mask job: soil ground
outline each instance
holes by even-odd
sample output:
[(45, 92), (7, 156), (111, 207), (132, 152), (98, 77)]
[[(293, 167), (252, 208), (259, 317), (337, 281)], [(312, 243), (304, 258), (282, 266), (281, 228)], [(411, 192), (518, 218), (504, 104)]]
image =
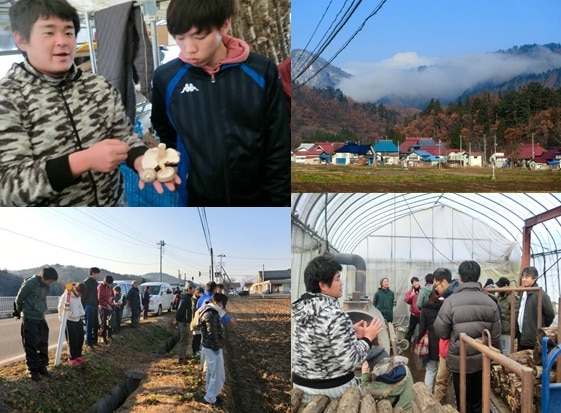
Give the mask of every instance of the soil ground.
[(295, 193), (316, 192), (351, 192), (355, 193), (378, 192), (553, 192), (561, 190), (561, 171), (555, 170), (531, 170), (519, 168), (495, 169), (495, 179), (492, 179), (492, 169), (471, 167), (459, 168), (444, 167), (440, 168), (410, 168), (406, 169), (394, 166), (374, 167), (359, 165), (340, 166), (336, 165), (300, 165), (292, 164), (291, 191)]
[[(225, 404), (221, 409), (203, 403), (205, 388), (205, 379), (197, 358), (191, 358), (188, 364), (179, 365), (175, 346), (177, 331), (171, 322), (176, 313), (166, 313), (161, 317), (151, 317), (147, 320), (143, 320), (136, 330), (125, 324), (121, 331), (107, 344), (100, 343), (94, 351), (85, 350), (86, 367), (77, 369), (64, 362), (53, 368), (54, 354), (50, 354), (49, 369), (54, 377), (35, 383), (28, 378), (24, 361), (5, 366), (0, 369), (0, 412), (90, 412), (97, 411), (96, 403), (109, 395), (114, 388), (122, 385), (131, 374), (144, 378), (118, 411), (123, 412), (242, 412), (246, 413), (289, 412), (290, 378), (290, 297), (249, 297), (231, 298), (228, 303), (228, 313), (237, 320), (237, 328), (228, 331), (224, 351), (226, 366), (226, 384), (221, 395)], [(64, 350), (63, 360), (67, 357)]]

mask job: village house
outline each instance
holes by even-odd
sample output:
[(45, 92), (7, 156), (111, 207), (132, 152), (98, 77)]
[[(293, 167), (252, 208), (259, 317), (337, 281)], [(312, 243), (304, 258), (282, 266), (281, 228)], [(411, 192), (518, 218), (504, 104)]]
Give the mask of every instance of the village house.
[(337, 142), (319, 142), (315, 143), (303, 143), (296, 149), (292, 153), (292, 162), (302, 164), (328, 164), (332, 163), (332, 158), (335, 152), (335, 150), (345, 145), (345, 143)]

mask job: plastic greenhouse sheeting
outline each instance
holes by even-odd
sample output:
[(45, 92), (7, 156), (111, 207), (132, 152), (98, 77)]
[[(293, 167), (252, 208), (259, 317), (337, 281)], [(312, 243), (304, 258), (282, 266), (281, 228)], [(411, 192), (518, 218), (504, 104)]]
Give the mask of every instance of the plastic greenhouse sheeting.
[[(501, 275), (517, 282), (520, 269), (523, 224), (525, 220), (561, 205), (561, 194), (538, 193), (534, 194), (509, 193), (453, 194), (434, 193), (380, 194), (319, 194), (292, 194), (292, 295), (293, 301), (305, 291), (303, 273), (306, 264), (314, 257), (327, 251), (361, 256), (366, 263), (366, 288), (360, 292), (371, 300), (383, 277), (389, 277), (391, 289), (396, 293), (395, 321), (397, 325), (408, 325), (408, 310), (403, 298), (410, 286), (410, 278), (416, 275), (424, 286), (424, 276), (439, 267), (449, 268), (455, 278), (460, 263), (465, 260), (476, 260), (482, 267), (480, 281), (483, 285), (489, 277), (496, 282)], [(540, 274), (538, 284), (545, 289), (554, 303), (558, 301), (559, 293), (561, 246), (561, 218), (556, 218), (533, 227), (530, 265), (535, 266)], [(355, 268), (344, 264), (344, 299), (348, 299), (357, 288)]]

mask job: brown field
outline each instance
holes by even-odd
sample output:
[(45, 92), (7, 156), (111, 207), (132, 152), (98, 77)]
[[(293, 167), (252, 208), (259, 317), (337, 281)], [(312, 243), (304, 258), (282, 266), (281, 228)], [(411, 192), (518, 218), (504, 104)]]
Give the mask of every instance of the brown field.
[(359, 165), (340, 166), (336, 165), (300, 165), (292, 164), (291, 189), (292, 193), (317, 192), (351, 192), (355, 193), (368, 192), (555, 192), (561, 190), (561, 171), (555, 170), (530, 170), (518, 168), (501, 169), (495, 168), (495, 180), (492, 179), (492, 168), (481, 168), (473, 167), (412, 168), (406, 169), (394, 166), (374, 167)]
[(127, 325), (106, 345), (102, 343), (94, 351), (86, 350), (84, 354), (88, 362), (85, 368), (73, 368), (64, 362), (56, 368), (52, 366), (54, 355), (51, 354), (49, 369), (54, 377), (35, 383), (28, 378), (24, 361), (0, 368), (0, 412), (96, 412), (95, 403), (108, 396), (116, 387), (122, 386), (131, 371), (144, 378), (117, 412), (239, 412), (256, 413), (289, 411), (290, 377), (290, 298), (265, 298), (251, 297), (231, 298), (228, 303), (228, 313), (238, 321), (237, 329), (227, 331), (224, 353), (226, 368), (226, 383), (221, 396), (224, 400), (223, 408), (213, 407), (203, 403), (205, 388), (205, 379), (197, 358), (192, 358), (187, 365), (179, 365), (176, 346), (165, 352), (166, 343), (172, 343), (177, 331), (171, 322), (176, 313), (166, 313), (161, 317), (151, 317), (147, 320), (142, 320), (138, 329), (132, 329)]

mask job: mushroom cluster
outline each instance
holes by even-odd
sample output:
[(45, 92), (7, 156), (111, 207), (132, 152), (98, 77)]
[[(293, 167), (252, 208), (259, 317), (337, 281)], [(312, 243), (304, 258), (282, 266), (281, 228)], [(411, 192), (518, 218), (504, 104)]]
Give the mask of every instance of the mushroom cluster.
[(142, 167), (143, 169), (140, 174), (141, 179), (146, 182), (152, 182), (156, 180), (160, 182), (167, 182), (171, 181), (175, 178), (176, 174), (175, 168), (171, 165), (177, 165), (179, 162), (179, 153), (174, 149), (170, 148), (166, 149), (166, 145), (163, 143), (159, 143), (157, 147), (148, 149), (142, 157)]

